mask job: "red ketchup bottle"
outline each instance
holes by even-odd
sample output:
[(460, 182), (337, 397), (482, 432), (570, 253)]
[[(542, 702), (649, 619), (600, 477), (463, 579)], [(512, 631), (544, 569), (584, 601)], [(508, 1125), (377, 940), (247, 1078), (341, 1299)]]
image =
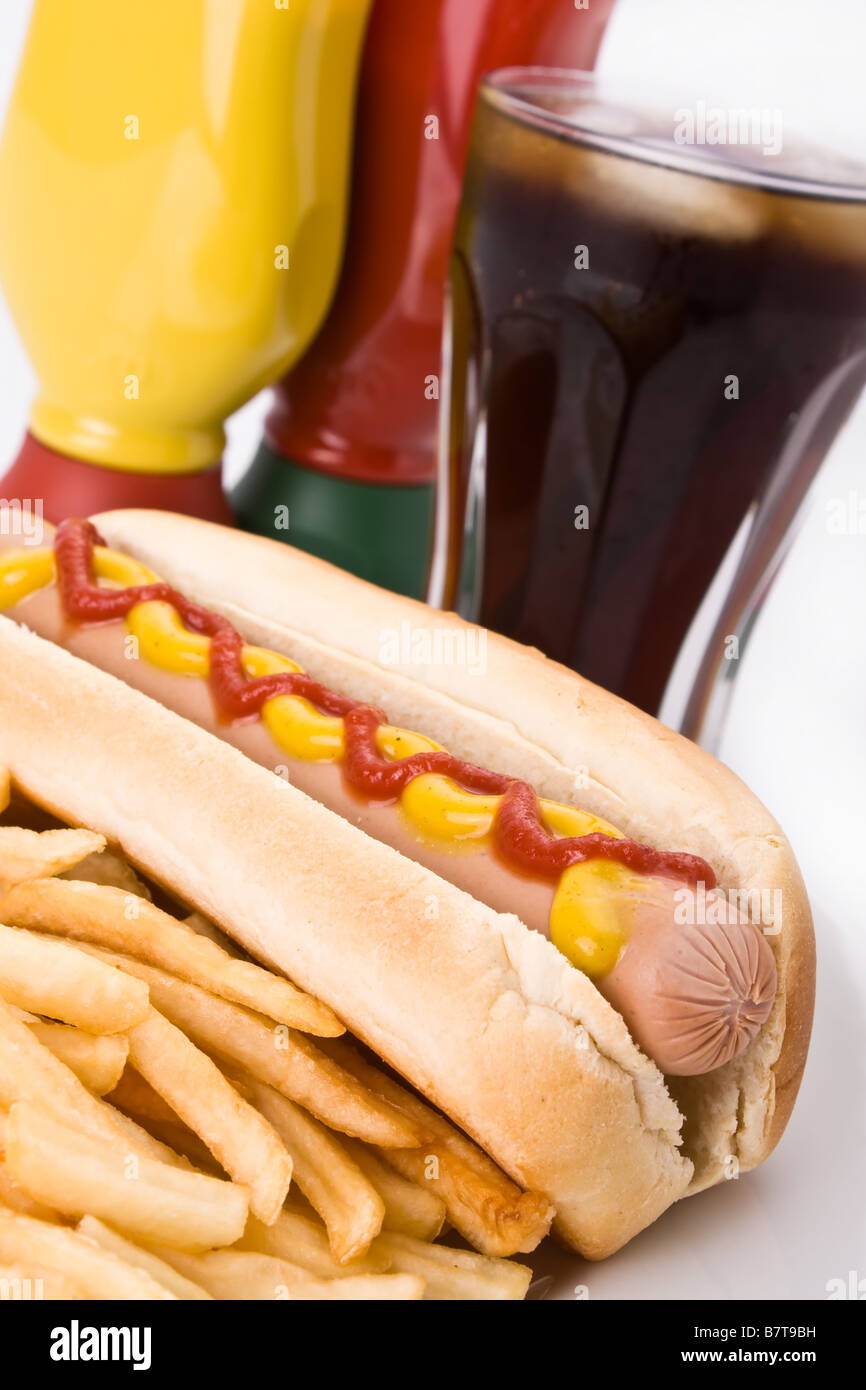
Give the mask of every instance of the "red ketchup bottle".
[(423, 594), (428, 562), (436, 459), (444, 291), (477, 87), (483, 73), (504, 65), (525, 64), (592, 68), (614, 0), (462, 0), (376, 0), (362, 58), (350, 223), (342, 275), (330, 315), (310, 351), (279, 385), (260, 449), (230, 499), (242, 525), (304, 548), (381, 585), (416, 596)]

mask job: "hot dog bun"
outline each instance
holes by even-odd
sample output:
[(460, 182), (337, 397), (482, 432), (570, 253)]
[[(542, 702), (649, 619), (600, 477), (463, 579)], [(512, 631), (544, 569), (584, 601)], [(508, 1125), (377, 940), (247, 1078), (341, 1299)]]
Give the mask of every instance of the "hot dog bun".
[[(127, 512), (98, 519), (108, 542), (136, 556), (193, 596), (228, 614), (249, 638), (293, 655), (320, 679), (387, 707), (391, 716), (440, 740), (458, 754), (529, 780), (545, 795), (573, 802), (576, 769), (590, 769), (579, 802), (649, 843), (685, 847), (710, 859), (723, 886), (783, 890), (784, 929), (770, 940), (777, 954), (779, 992), (770, 1020), (747, 1052), (713, 1075), (669, 1084), (633, 1044), (619, 1015), (545, 940), (368, 837), (217, 740), (111, 678), (4, 622), (0, 631), (0, 757), (32, 798), (115, 839), (142, 868), (213, 917), (243, 943), (331, 1004), (355, 1032), (463, 1125), (519, 1181), (547, 1193), (557, 1206), (560, 1234), (592, 1258), (611, 1253), (680, 1196), (729, 1174), (732, 1155), (744, 1170), (765, 1158), (785, 1125), (806, 1056), (814, 972), (808, 905), (790, 851), (773, 820), (729, 772), (660, 726), (534, 653), (490, 635), (484, 676), (455, 664), (396, 673), (376, 665), (383, 630), (404, 624), (461, 631), (465, 624), (380, 591), (282, 546), (168, 515)], [(685, 1152), (676, 1147), (684, 1114)]]
[(744, 1172), (765, 1160), (781, 1136), (793, 1107), (805, 1063), (814, 1005), (815, 947), (810, 908), (797, 862), (779, 824), (737, 776), (712, 756), (637, 709), (535, 651), (493, 633), (485, 633), (484, 671), (458, 661), (383, 667), (379, 661), (385, 639), (404, 628), (451, 633), (456, 647), (478, 631), (459, 618), (378, 588), (292, 547), (173, 514), (129, 509), (95, 518), (108, 543), (135, 556), (175, 585), (225, 615), (252, 640), (294, 657), (317, 678), (385, 708), (394, 721), (426, 732), (459, 756), (529, 781), (541, 795), (583, 807), (619, 825), (631, 837), (658, 847), (675, 846), (706, 858), (723, 888), (782, 894), (783, 930), (767, 937), (777, 957), (779, 996), (769, 1022), (747, 1052), (710, 1077), (671, 1079), (670, 1088), (686, 1113), (686, 1150), (695, 1162), (694, 1191), (731, 1175), (733, 1158)]

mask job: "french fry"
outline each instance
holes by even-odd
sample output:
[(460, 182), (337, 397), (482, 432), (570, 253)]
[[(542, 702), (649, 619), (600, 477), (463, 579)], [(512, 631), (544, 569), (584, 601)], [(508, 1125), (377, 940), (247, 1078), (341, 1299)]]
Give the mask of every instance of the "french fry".
[(116, 1087), (125, 1067), (128, 1053), (128, 1042), (125, 1034), (97, 1035), (63, 1024), (37, 1020), (27, 1022), (31, 1033), (59, 1059), (69, 1067), (87, 1089), (97, 1096), (104, 1096)]
[(241, 1004), (281, 1023), (327, 1037), (337, 1037), (345, 1031), (331, 1010), (286, 980), (253, 963), (232, 958), (215, 943), (198, 934), (148, 902), (122, 890), (90, 883), (48, 878), (13, 887), (0, 904), (0, 917), (11, 925), (44, 931), (126, 954), (174, 974), (222, 998)]
[(211, 1301), (212, 1297), (207, 1291), (182, 1275), (170, 1265), (149, 1251), (135, 1244), (93, 1216), (82, 1217), (76, 1228), (79, 1234), (124, 1260), (131, 1266), (141, 1269), (181, 1301)]
[(146, 1019), (129, 1031), (130, 1058), (134, 1067), (205, 1144), (235, 1181), (249, 1187), (251, 1211), (266, 1224), (275, 1219), (286, 1198), (292, 1175), (292, 1160), (276, 1129), (241, 1097), (210, 1058), (152, 1007)]
[[(67, 829), (55, 829), (39, 832), (34, 830), (0, 826), (0, 893), (4, 893), (14, 885), (27, 880), (48, 878), (68, 870), (105, 846), (105, 838), (89, 830)], [(0, 810), (5, 809), (2, 792), (0, 788)], [(6, 787), (8, 803), (8, 781)]]
[[(21, 818), (39, 830), (0, 825), (0, 1173), (0, 1299), (23, 1297), (27, 1279), (42, 1279), (42, 1297), (210, 1300), (520, 1300), (528, 1289), (532, 1271), (500, 1256), (532, 1250), (548, 1229), (554, 1212), (544, 1197), (521, 1189), (447, 1119), (359, 1052), (329, 1008), (255, 962), (198, 912), (181, 921), (156, 907), (132, 867), (92, 832), (41, 829), (51, 819), (30, 817)], [(446, 1219), (484, 1254), (433, 1244)], [(0, 815), (10, 799), (0, 767)]]
[(16, 1184), (10, 1173), (5, 1158), (0, 1158), (0, 1204), (14, 1211), (40, 1220), (54, 1223), (61, 1221), (60, 1214), (34, 1200)]
[(220, 1176), (224, 1176), (224, 1171), (214, 1156), (198, 1136), (179, 1117), (176, 1113), (135, 1069), (128, 1065), (117, 1086), (106, 1098), (110, 1104), (145, 1126), (147, 1132), (178, 1154), (185, 1156), (196, 1168)]
[(140, 1300), (155, 1301), (171, 1300), (175, 1297), (143, 1270), (135, 1268), (114, 1254), (100, 1248), (90, 1240), (67, 1228), (42, 1222), (10, 1211), (0, 1206), (0, 1263), (45, 1266), (65, 1276), (83, 1290), (88, 1299), (134, 1301)]
[(421, 1142), (424, 1134), (417, 1123), (357, 1080), (314, 1045), (306, 1036), (274, 1023), (153, 966), (91, 946), (81, 948), (147, 982), (154, 1006), (206, 1051), (228, 1060), (304, 1107), (330, 1127), (385, 1147), (406, 1147)]
[(64, 1062), (93, 1094), (103, 1096), (116, 1087), (124, 1071), (128, 1054), (128, 1041), (123, 1034), (99, 1035), (85, 1032), (73, 1026), (49, 1021), (7, 1002), (7, 1008), (14, 1016), (27, 1024), (32, 1034), (60, 1060)]
[(6, 1161), (14, 1181), (36, 1200), (71, 1216), (92, 1214), (127, 1233), (185, 1250), (202, 1250), (234, 1243), (242, 1234), (248, 1215), (248, 1193), (242, 1187), (199, 1173), (179, 1169), (148, 1158), (130, 1157), (121, 1144), (110, 1145), (62, 1125), (32, 1104), (20, 1101), (10, 1110), (5, 1133)]
[(344, 1263), (365, 1252), (382, 1227), (385, 1211), (383, 1200), (335, 1135), (294, 1103), (262, 1083), (251, 1082), (253, 1102), (279, 1135), (293, 1157), (295, 1182), (324, 1222), (327, 1230), (332, 1253), (339, 1263)]
[(73, 1073), (33, 1036), (28, 1025), (17, 1018), (0, 997), (0, 1106), (8, 1108), (18, 1101), (32, 1101), (52, 1114), (60, 1121), (94, 1136), (112, 1142), (121, 1140), (130, 1152), (145, 1155), (164, 1162), (185, 1166), (184, 1161), (127, 1117), (90, 1093)]
[(391, 1258), (384, 1249), (377, 1249), (375, 1245), (366, 1253), (349, 1262), (340, 1263), (336, 1261), (331, 1250), (325, 1228), (315, 1217), (287, 1207), (280, 1214), (275, 1222), (267, 1227), (252, 1217), (238, 1245), (242, 1249), (270, 1255), (297, 1265), (316, 1277), (325, 1280), (340, 1279), (353, 1275), (382, 1273), (388, 1269)]
[(0, 814), (7, 810), (9, 806), (11, 798), (11, 780), (9, 770), (5, 767), (0, 766)]
[(0, 1302), (13, 1301), (75, 1301), (87, 1298), (82, 1286), (66, 1275), (35, 1264), (18, 1263), (14, 1264), (0, 1264)]
[(5, 1137), (8, 1120), (6, 1111), (0, 1111), (0, 1206), (4, 1205), (12, 1210), (47, 1222), (57, 1222), (62, 1219), (57, 1212), (32, 1199), (14, 1180), (9, 1170), (5, 1155)]
[(370, 1147), (357, 1140), (343, 1139), (346, 1149), (381, 1197), (385, 1207), (384, 1228), (422, 1240), (433, 1241), (441, 1232), (446, 1220), (445, 1202), (433, 1192), (404, 1177), (382, 1161)]
[(0, 924), (0, 994), (5, 1000), (22, 1008), (100, 1034), (120, 1032), (142, 1019), (147, 1013), (148, 993), (143, 983), (105, 965), (74, 946), (33, 932)]
[[(60, 877), (77, 881), (85, 881), (122, 890), (126, 893), (150, 901), (152, 896), (149, 888), (138, 876), (130, 864), (122, 856), (107, 848), (89, 855), (71, 869), (63, 873)], [(39, 877), (51, 876), (46, 874)]]
[(470, 1300), (474, 1301), (523, 1300), (534, 1273), (529, 1267), (508, 1259), (493, 1258), (470, 1251), (455, 1249), (391, 1232), (384, 1232), (374, 1244), (374, 1248), (389, 1257), (391, 1270), (420, 1276), (426, 1284), (424, 1298), (429, 1301)]
[(429, 1138), (422, 1146), (401, 1150), (381, 1148), (381, 1156), (403, 1176), (437, 1194), (445, 1203), (449, 1222), (470, 1244), (487, 1255), (503, 1257), (533, 1251), (549, 1230), (555, 1210), (543, 1195), (520, 1190), (482, 1150), (425, 1102), (362, 1057), (356, 1049), (341, 1042), (329, 1045), (329, 1052), (360, 1081), (399, 1108), (426, 1129)]
[(161, 1256), (177, 1270), (209, 1290), (214, 1297), (222, 1300), (295, 1301), (415, 1301), (423, 1298), (424, 1284), (420, 1277), (408, 1275), (363, 1275), (328, 1281), (318, 1280), (307, 1271), (285, 1260), (248, 1251), (220, 1250), (197, 1256), (179, 1255), (176, 1251), (159, 1251)]
[(505, 1257), (534, 1250), (549, 1230), (554, 1210), (542, 1195), (521, 1190), (491, 1165), (484, 1154), (465, 1156), (459, 1135), (452, 1150), (449, 1141), (438, 1140), (421, 1151), (380, 1149), (380, 1156), (405, 1177), (418, 1184), (427, 1181), (431, 1190), (444, 1199), (449, 1223), (476, 1249), (491, 1257)]

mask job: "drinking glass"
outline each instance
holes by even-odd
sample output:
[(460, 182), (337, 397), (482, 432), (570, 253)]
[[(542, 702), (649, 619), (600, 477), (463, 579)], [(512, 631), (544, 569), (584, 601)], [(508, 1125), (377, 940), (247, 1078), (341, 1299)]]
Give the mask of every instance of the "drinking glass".
[(592, 74), (526, 67), (495, 72), (481, 86), (450, 272), (435, 547), (428, 599), (539, 649), (648, 711), (656, 712), (683, 638), (743, 523), (750, 528), (741, 560), (693, 688), (685, 728), (711, 739), (707, 710), (720, 722), (719, 687), (728, 637), (745, 640), (815, 472), (866, 382), (866, 169), (792, 140), (777, 112), (723, 112), (647, 89), (622, 91)]

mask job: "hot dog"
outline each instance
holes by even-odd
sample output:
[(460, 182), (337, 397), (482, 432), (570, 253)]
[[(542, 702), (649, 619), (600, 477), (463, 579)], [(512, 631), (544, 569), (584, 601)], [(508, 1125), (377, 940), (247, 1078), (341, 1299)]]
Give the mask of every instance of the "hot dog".
[[(786, 929), (773, 936), (725, 898), (739, 832), (732, 824), (727, 845), (701, 843), (701, 820), (688, 840), (632, 833), (641, 810), (622, 801), (609, 817), (603, 791), (590, 777), (583, 811), (564, 797), (544, 794), (564, 781), (537, 744), (532, 758), (542, 777), (521, 776), (514, 766), (521, 754), (483, 709), (488, 683), (460, 708), (460, 697), (396, 677), (346, 652), (344, 631), (327, 647), (328, 628), (311, 613), (306, 635), (290, 631), (297, 621), (298, 586), (336, 586), (350, 602), (410, 606), (331, 571), (282, 547), (159, 514), (123, 513), (97, 519), (105, 539), (89, 524), (65, 523), (51, 544), (28, 552), (8, 547), (0, 557), (0, 605), (8, 615), (219, 737), (354, 825), (497, 911), (515, 914), (540, 937), (547, 936), (569, 963), (567, 980), (589, 978), (628, 1026), (629, 1034), (668, 1078), (697, 1132), (719, 1103), (709, 1098), (711, 1081), (740, 1111), (755, 1064), (763, 1075), (761, 1130), (735, 1137), (738, 1158), (750, 1166), (768, 1153), (784, 1122), (770, 1095), (780, 1058), (789, 1070), (803, 1067), (803, 1016), (808, 1015), (810, 928), (797, 872), (778, 829), (765, 815), (767, 845), (780, 851), (762, 889), (786, 889)], [(698, 1185), (714, 1180), (731, 1151), (731, 1131), (708, 1144), (703, 1134), (695, 1146)], [(653, 740), (659, 727), (603, 696), (606, 716), (628, 742), (649, 725)], [(704, 801), (719, 800), (720, 768), (691, 749), (693, 783), (705, 779)], [(555, 667), (566, 698), (573, 692), (582, 723), (590, 687)], [(742, 795), (742, 832), (759, 816), (747, 795), (723, 786), (721, 798)], [(273, 623), (274, 611), (292, 599), (296, 610), (288, 626)], [(669, 756), (672, 781), (686, 755), (678, 743)], [(247, 605), (258, 574), (263, 601), (257, 609)], [(792, 968), (803, 976), (796, 999), (787, 987)], [(520, 660), (547, 669), (539, 656), (521, 652)], [(273, 580), (282, 563), (290, 569), (281, 584)], [(698, 900), (704, 907), (701, 921), (688, 908)], [(439, 671), (440, 689), (454, 673)], [(385, 1056), (406, 1071), (405, 1058)]]
[(105, 548), (91, 522), (66, 522), (60, 527), (51, 550), (6, 560), (7, 589), (22, 594), (8, 614), (226, 738), (272, 771), (286, 757), (292, 782), (369, 833), (447, 877), (495, 908), (515, 912), (532, 928), (542, 931), (614, 1001), (641, 1047), (669, 1074), (696, 1074), (717, 1068), (744, 1049), (767, 1018), (777, 989), (773, 953), (755, 925), (737, 915), (722, 925), (676, 923), (677, 890), (685, 886), (716, 886), (712, 867), (695, 855), (661, 852), (627, 839), (605, 820), (538, 798), (528, 785), (454, 758), (422, 735), (388, 726), (386, 714), (318, 683), (276, 653), (251, 650), (228, 620), (191, 601), (139, 565)]

